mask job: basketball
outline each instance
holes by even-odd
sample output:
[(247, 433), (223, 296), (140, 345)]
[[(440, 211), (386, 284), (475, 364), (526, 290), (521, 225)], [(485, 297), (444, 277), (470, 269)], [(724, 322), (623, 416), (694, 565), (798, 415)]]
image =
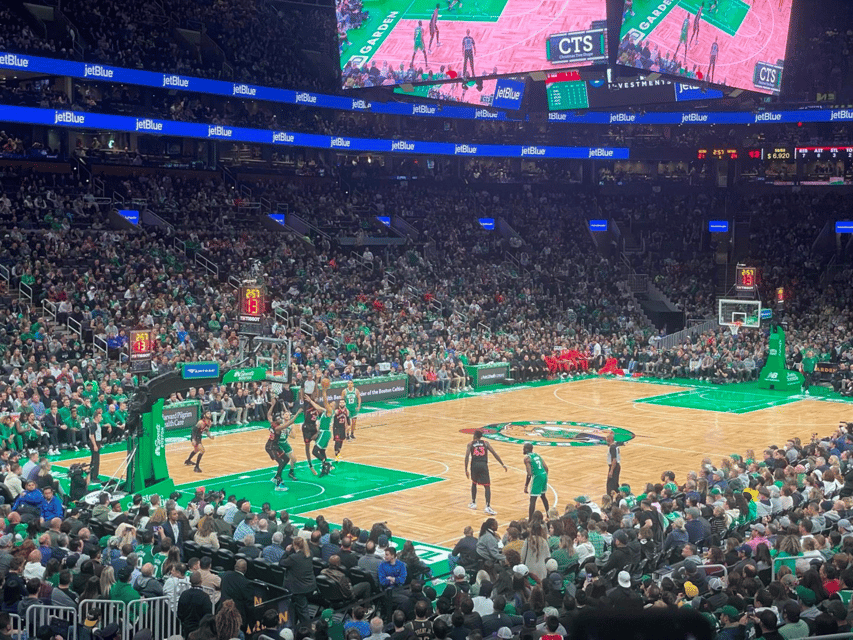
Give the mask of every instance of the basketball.
[(321, 383), (323, 389), (329, 389), (331, 382), (329, 378), (327, 377), (323, 377)]

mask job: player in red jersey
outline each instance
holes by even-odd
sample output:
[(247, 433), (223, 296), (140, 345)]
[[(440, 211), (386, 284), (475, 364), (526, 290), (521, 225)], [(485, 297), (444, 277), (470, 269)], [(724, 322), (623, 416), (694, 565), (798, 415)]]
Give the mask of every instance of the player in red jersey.
[(694, 38), (698, 44), (698, 40), (700, 23), (704, 8), (704, 0), (698, 10), (694, 21), (693, 28), (688, 45), (692, 45)]
[[(477, 485), (484, 485), (486, 503), (485, 512), (491, 515), (497, 514), (490, 506), (491, 493), (490, 476), (488, 466), (488, 456), (490, 452), (503, 467), (505, 471), (509, 470), (492, 447), (489, 442), (483, 440), (483, 432), (479, 429), (474, 432), (472, 441), (468, 443), (465, 458), (465, 465), (466, 477), (471, 480), (471, 493), (472, 501), (468, 507), (476, 510)], [(469, 469), (469, 459), (470, 461), (470, 472)]]
[(347, 438), (347, 433), (350, 428), (351, 420), (349, 412), (344, 398), (340, 398), (333, 418), (332, 433), (334, 442), (335, 460), (336, 462), (340, 461), (342, 445)]
[(431, 53), (433, 38), (437, 41), (436, 47), (441, 46), (438, 22), (440, 4), (436, 2), (435, 8), (432, 14), (429, 25), (430, 39), (428, 49)]

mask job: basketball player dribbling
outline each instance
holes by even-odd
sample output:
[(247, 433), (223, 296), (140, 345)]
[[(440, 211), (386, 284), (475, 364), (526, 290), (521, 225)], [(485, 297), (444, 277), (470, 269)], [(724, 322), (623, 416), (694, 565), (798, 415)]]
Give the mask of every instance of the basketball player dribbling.
[(436, 46), (439, 47), (441, 46), (438, 23), (440, 4), (436, 2), (435, 8), (432, 14), (429, 25), (430, 37), (430, 41), (428, 46), (428, 50), (431, 51), (434, 37), (437, 42)]
[[(490, 452), (503, 467), (505, 471), (509, 470), (492, 447), (489, 442), (483, 440), (483, 432), (479, 429), (474, 432), (472, 441), (468, 443), (464, 462), (466, 475), (471, 481), (471, 502), (468, 507), (476, 510), (477, 486), (482, 485), (484, 489), (486, 504), (484, 511), (490, 515), (495, 515), (496, 511), (491, 508), (490, 503), (491, 496), (490, 477), (488, 465), (488, 456)], [(470, 472), (469, 469), (469, 459), (470, 461)]]
[(428, 65), (426, 46), (424, 42), (422, 22), (420, 19), (414, 33), (414, 49), (411, 62), (410, 67), (414, 67), (415, 56), (419, 49), (423, 52), (425, 66)]
[[(202, 444), (202, 437), (206, 434), (209, 439), (214, 440), (214, 436), (209, 432), (212, 425), (212, 419), (210, 411), (206, 411), (202, 419), (192, 428), (191, 435), (191, 441), (193, 449), (184, 464), (188, 466), (194, 465), (194, 472), (201, 473), (200, 462), (205, 452), (205, 448)], [(193, 464), (193, 457), (199, 455)]]

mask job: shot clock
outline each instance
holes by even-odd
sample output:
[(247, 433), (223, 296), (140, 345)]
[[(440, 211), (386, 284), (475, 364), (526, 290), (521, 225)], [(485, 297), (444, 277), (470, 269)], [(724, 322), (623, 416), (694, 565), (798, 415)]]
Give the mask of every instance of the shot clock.
[(146, 372), (151, 371), (151, 365), (153, 354), (152, 333), (148, 330), (131, 330), (129, 333), (130, 367), (132, 372)]
[(758, 283), (758, 270), (754, 267), (742, 265), (738, 265), (736, 269), (736, 289), (741, 292), (753, 292), (757, 291)]
[(254, 335), (260, 334), (262, 329), (266, 303), (264, 287), (254, 284), (245, 284), (241, 286), (239, 296), (239, 310), (238, 317), (241, 327), (241, 332)]

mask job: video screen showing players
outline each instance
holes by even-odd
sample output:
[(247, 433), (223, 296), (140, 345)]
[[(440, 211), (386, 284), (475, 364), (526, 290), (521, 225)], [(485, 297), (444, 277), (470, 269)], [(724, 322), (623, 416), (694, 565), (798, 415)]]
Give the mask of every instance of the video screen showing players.
[(698, 81), (766, 94), (777, 95), (780, 91), (788, 38), (793, 0), (625, 0), (616, 63), (650, 71), (675, 75)]
[(336, 12), (343, 87), (352, 88), (420, 82), (430, 77), (456, 77), (464, 79), (607, 63), (606, 0), (564, 0), (556, 3), (543, 0), (337, 0)]

